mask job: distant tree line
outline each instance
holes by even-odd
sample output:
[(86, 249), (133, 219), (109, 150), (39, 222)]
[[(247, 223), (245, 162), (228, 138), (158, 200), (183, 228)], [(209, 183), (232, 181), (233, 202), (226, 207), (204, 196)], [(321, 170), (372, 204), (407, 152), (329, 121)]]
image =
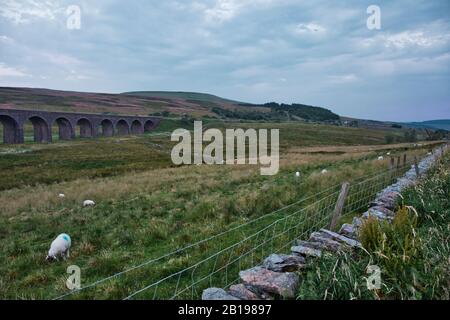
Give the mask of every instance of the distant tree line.
[[(410, 129), (404, 132), (403, 136), (393, 135), (385, 135), (385, 142), (388, 144), (394, 143), (411, 142), (417, 142), (419, 139), (418, 133), (416, 129)], [(425, 129), (427, 135), (425, 139), (429, 141), (446, 140), (450, 139), (450, 131), (442, 129), (432, 130)], [(424, 134), (422, 130), (421, 139), (424, 139)]]
[(269, 107), (273, 111), (280, 113), (284, 113), (286, 112), (290, 114), (301, 118), (306, 120), (317, 121), (327, 121), (340, 120), (340, 117), (336, 114), (325, 108), (306, 105), (300, 104), (279, 104), (274, 102), (270, 102), (263, 105), (265, 107)]
[(155, 116), (164, 117), (168, 117), (172, 114), (168, 111), (164, 111), (160, 112), (150, 113), (149, 116)]
[(406, 131), (405, 131), (403, 135), (404, 136), (392, 135), (386, 135), (385, 138), (385, 142), (388, 144), (396, 143), (413, 142), (417, 142), (418, 140), (418, 135), (416, 130), (414, 129), (410, 129)]
[(450, 131), (448, 131), (443, 129), (439, 129), (427, 134), (428, 135), (427, 140), (433, 141), (436, 140), (443, 140), (450, 139)]
[(258, 105), (254, 104), (240, 104), (241, 106), (250, 107), (259, 107), (270, 108), (269, 112), (241, 110), (230, 110), (217, 107), (213, 107), (212, 111), (221, 117), (248, 120), (255, 120), (259, 121), (264, 120), (276, 121), (287, 120), (296, 120), (303, 119), (301, 120), (322, 122), (327, 121), (339, 121), (340, 117), (336, 114), (325, 108), (311, 106), (299, 104), (279, 104), (274, 102)]
[(271, 114), (255, 111), (249, 111), (233, 110), (225, 109), (218, 107), (214, 107), (213, 106), (212, 111), (221, 117), (225, 118), (236, 119), (255, 120), (259, 121), (264, 120), (269, 120), (273, 119), (273, 115)]
[(410, 130), (409, 130), (404, 133), (404, 138), (405, 142), (416, 142), (418, 140), (417, 135), (417, 131), (414, 129)]

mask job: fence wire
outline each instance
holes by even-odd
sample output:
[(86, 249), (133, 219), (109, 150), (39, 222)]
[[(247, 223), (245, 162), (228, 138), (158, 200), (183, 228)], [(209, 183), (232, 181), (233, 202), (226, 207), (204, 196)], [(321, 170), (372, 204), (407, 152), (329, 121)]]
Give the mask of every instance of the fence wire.
[[(297, 239), (307, 239), (310, 233), (330, 225), (341, 185), (335, 185), (319, 193), (300, 200), (282, 208), (232, 228), (221, 233), (122, 271), (77, 290), (69, 292), (55, 299), (73, 298), (78, 299), (96, 298), (123, 299), (199, 299), (204, 288), (213, 287), (226, 288), (239, 281), (239, 271), (255, 266), (271, 253), (287, 253)], [(344, 205), (343, 214), (361, 213), (382, 189), (393, 183), (411, 167), (414, 161), (408, 161), (389, 170), (383, 170), (371, 175), (350, 181), (349, 191)]]

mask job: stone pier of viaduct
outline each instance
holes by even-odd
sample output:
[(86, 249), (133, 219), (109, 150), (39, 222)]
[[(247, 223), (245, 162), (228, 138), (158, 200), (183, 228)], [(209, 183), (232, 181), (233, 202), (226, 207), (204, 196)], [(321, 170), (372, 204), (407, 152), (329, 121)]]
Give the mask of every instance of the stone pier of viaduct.
[(160, 118), (152, 117), (127, 116), (94, 114), (51, 112), (27, 110), (0, 109), (0, 122), (3, 126), (3, 142), (6, 144), (19, 144), (24, 143), (24, 126), (27, 121), (30, 121), (34, 129), (34, 141), (40, 143), (47, 143), (52, 142), (52, 128), (57, 126), (57, 131), (60, 140), (69, 140), (78, 136), (83, 138), (103, 136), (126, 135), (136, 135), (151, 131), (158, 126), (161, 120)]

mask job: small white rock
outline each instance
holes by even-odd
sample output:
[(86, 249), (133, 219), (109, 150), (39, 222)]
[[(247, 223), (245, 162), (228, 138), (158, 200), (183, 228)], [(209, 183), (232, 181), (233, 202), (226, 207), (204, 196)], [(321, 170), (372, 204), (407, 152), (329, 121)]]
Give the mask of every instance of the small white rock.
[(86, 200), (83, 202), (83, 206), (86, 207), (91, 206), (95, 206), (95, 202), (91, 200)]
[(65, 194), (61, 193), (57, 196), (60, 198), (65, 198)]
[(296, 172), (295, 176), (296, 174), (296, 177), (300, 177), (300, 172)]
[(327, 174), (328, 172), (328, 170), (327, 169), (323, 169), (321, 172), (321, 174)]

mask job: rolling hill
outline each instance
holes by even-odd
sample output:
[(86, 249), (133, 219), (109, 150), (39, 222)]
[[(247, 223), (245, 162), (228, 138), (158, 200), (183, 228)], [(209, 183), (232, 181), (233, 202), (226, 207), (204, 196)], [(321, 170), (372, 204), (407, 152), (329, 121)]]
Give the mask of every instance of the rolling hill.
[(203, 93), (192, 92), (170, 91), (136, 91), (132, 92), (126, 92), (121, 95), (129, 95), (134, 96), (149, 97), (171, 99), (179, 99), (200, 101), (221, 104), (219, 103), (232, 104), (239, 104), (240, 102), (219, 97), (211, 94)]
[(440, 120), (433, 120), (420, 122), (416, 122), (406, 123), (405, 125), (418, 128), (438, 129), (440, 129), (450, 131), (450, 119), (442, 119)]
[(209, 109), (203, 105), (187, 102), (185, 99), (175, 98), (152, 97), (141, 95), (113, 94), (77, 92), (31, 88), (20, 88), (0, 87), (0, 108), (21, 109), (37, 109), (50, 111), (120, 114), (135, 115), (147, 115), (159, 112), (166, 111), (175, 114), (181, 114), (188, 113), (195, 116), (214, 115)]
[(260, 121), (307, 121), (326, 122), (339, 121), (339, 116), (328, 109), (300, 104), (284, 104), (270, 103), (258, 105), (230, 100), (209, 94), (190, 92), (142, 91), (115, 94), (80, 92), (55, 90), (36, 88), (26, 88), (0, 87), (0, 108), (7, 109), (19, 109), (70, 112), (139, 115), (174, 116), (182, 116), (187, 115), (198, 118), (203, 117), (237, 120)]

